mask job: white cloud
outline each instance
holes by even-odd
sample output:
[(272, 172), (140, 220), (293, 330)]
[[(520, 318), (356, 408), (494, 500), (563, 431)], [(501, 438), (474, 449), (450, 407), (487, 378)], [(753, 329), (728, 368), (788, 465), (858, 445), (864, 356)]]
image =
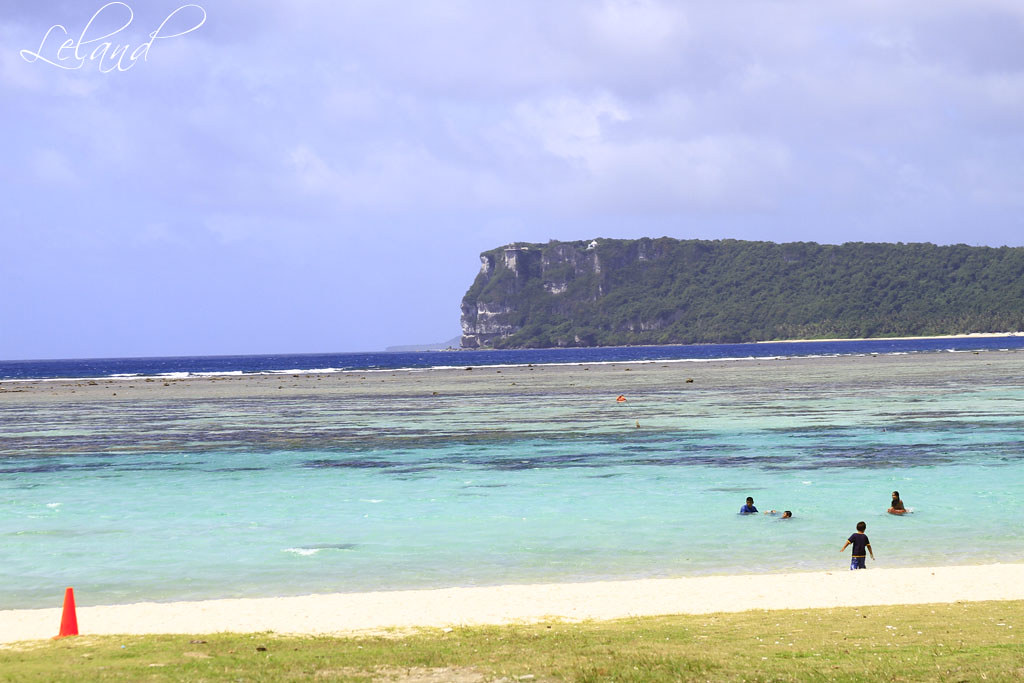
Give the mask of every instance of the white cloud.
[(596, 146), (600, 146), (610, 125), (629, 120), (629, 115), (624, 106), (609, 94), (605, 93), (587, 99), (568, 96), (548, 99), (540, 102), (522, 102), (515, 107), (516, 117), (525, 132), (537, 138), (546, 151), (561, 158), (586, 162), (591, 150)]
[(261, 235), (264, 227), (261, 221), (251, 216), (237, 213), (219, 212), (207, 216), (204, 221), (205, 228), (222, 244), (230, 246), (251, 240)]
[(326, 114), (344, 121), (366, 121), (378, 114), (382, 107), (386, 106), (386, 99), (382, 93), (375, 92), (367, 88), (355, 87), (334, 87), (327, 92), (324, 99), (324, 110)]
[[(534, 137), (537, 145), (547, 154), (568, 164), (572, 172), (562, 173), (557, 181), (545, 176), (545, 187), (535, 187), (537, 194), (551, 198), (559, 195), (579, 204), (577, 209), (630, 207), (639, 210), (681, 210), (694, 207), (758, 207), (774, 203), (773, 194), (789, 182), (791, 154), (786, 145), (774, 140), (722, 132), (708, 133), (693, 132), (684, 124), (673, 129), (662, 120), (649, 127), (645, 117), (660, 109), (647, 104), (632, 111), (610, 95), (604, 94), (589, 98), (564, 97), (535, 103), (520, 103), (515, 114), (523, 135)], [(686, 101), (675, 101), (673, 107), (686, 113), (690, 108)]]
[(1020, 169), (1013, 173), (1001, 172), (990, 160), (978, 157), (965, 160), (960, 170), (961, 181), (970, 200), (980, 206), (986, 207), (1005, 208), (1017, 212), (1024, 208), (1024, 183), (1022, 183)]
[[(654, 139), (623, 144), (608, 145), (595, 151), (591, 161), (606, 190), (600, 194), (617, 197), (617, 203), (626, 202), (642, 197), (652, 206), (676, 210), (695, 207), (724, 209), (761, 208), (777, 204), (776, 192), (785, 187), (790, 171), (790, 154), (780, 143), (742, 136), (713, 135), (687, 140)], [(618, 193), (609, 195), (617, 187)]]
[(687, 24), (686, 18), (677, 5), (671, 6), (650, 0), (605, 0), (602, 5), (589, 11), (588, 16), (592, 29), (602, 44), (609, 46), (621, 53), (646, 54), (659, 51), (671, 43), (671, 47), (679, 49), (681, 41), (685, 39)]
[(79, 183), (79, 179), (68, 158), (58, 150), (47, 148), (35, 150), (30, 157), (29, 164), (35, 178), (45, 185), (71, 185)]
[[(1011, 141), (1019, 136), (1024, 95), (1024, 68), (1014, 68), (1021, 12), (1002, 0), (971, 3), (913, 1), (895, 6), (880, 0), (850, 5), (804, 2), (673, 3), (644, 0), (551, 3), (511, 2), (336, 3), (320, 0), (291, 3), (223, 1), (209, 7), (208, 24), (123, 77), (84, 79), (77, 85), (50, 71), (14, 69), (0, 53), (0, 97), (17, 99), (19, 109), (3, 120), (9, 130), (24, 130), (20, 159), (61, 139), (63, 159), (35, 159), (35, 172), (91, 185), (130, 175), (138, 202), (181, 198), (181, 210), (244, 212), (245, 205), (285, 213), (298, 205), (327, 217), (352, 210), (385, 213), (456, 209), (573, 212), (582, 217), (656, 210), (682, 213), (696, 207), (717, 212), (725, 225), (748, 207), (770, 208), (774, 222), (806, 210), (808, 193), (822, 207), (863, 205), (903, 187), (906, 212), (928, 212), (927, 199), (954, 193), (953, 171), (970, 160), (973, 177), (1015, 177), (1019, 164)], [(50, 14), (23, 4), (36, 23), (15, 26), (20, 35), (52, 24)], [(1008, 24), (986, 44), (979, 37), (991, 24)], [(873, 167), (852, 161), (853, 152), (883, 160)], [(992, 147), (986, 154), (971, 153), (980, 141)], [(26, 124), (28, 112), (42, 112), (40, 120)]]
[(976, 82), (979, 89), (987, 104), (998, 110), (1004, 111), (1018, 117), (1024, 114), (1024, 71), (1015, 73), (1003, 73), (988, 75)]
[(469, 208), (506, 203), (508, 196), (489, 169), (481, 169), (477, 172), (438, 157), (423, 146), (411, 146), (396, 142), (377, 146), (357, 159), (327, 160), (308, 145), (299, 145), (288, 151), (287, 166), (291, 170), (294, 186), (306, 194), (317, 196), (339, 209), (372, 209), (382, 211)]
[(0, 25), (0, 85), (5, 89), (17, 91), (23, 90), (36, 91), (42, 90), (45, 85), (44, 75), (39, 69), (35, 69), (19, 56), (19, 50), (24, 48), (24, 34), (14, 31), (11, 27)]
[(92, 97), (102, 90), (105, 84), (101, 74), (62, 70), (39, 62), (26, 61), (20, 54), (22, 49), (35, 50), (40, 37), (32, 34), (26, 27), (0, 23), (0, 95), (7, 91), (9, 97), (38, 94), (82, 98)]
[(305, 192), (311, 194), (317, 194), (338, 189), (342, 181), (341, 177), (329, 168), (327, 164), (312, 149), (305, 145), (299, 145), (288, 152), (288, 164), (294, 172), (298, 186)]
[(187, 243), (183, 236), (172, 229), (166, 223), (158, 222), (143, 224), (133, 238), (133, 243), (137, 245), (183, 245)]

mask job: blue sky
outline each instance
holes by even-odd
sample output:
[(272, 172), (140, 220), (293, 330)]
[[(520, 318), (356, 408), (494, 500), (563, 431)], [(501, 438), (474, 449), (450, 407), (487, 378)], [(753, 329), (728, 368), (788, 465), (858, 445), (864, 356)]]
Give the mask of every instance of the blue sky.
[[(510, 242), (653, 236), (829, 242), (882, 241), (1024, 246), (1024, 4), (1016, 0), (819, 2), (497, 1), (198, 0), (130, 0), (104, 8), (105, 0), (0, 0), (0, 359), (32, 358), (351, 351), (449, 339), (458, 333), (459, 302), (479, 268), (479, 252)], [(171, 16), (145, 55), (121, 72), (88, 55), (105, 41), (135, 51)], [(75, 40), (95, 15), (88, 39), (123, 30), (58, 57), (57, 23)]]

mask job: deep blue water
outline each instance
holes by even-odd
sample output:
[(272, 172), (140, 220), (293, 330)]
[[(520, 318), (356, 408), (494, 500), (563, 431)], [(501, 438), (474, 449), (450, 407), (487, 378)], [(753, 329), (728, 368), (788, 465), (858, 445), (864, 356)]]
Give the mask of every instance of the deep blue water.
[(387, 352), (257, 355), (0, 361), (0, 380), (66, 378), (97, 378), (128, 375), (156, 376), (173, 374), (286, 373), (317, 371), (376, 370), (457, 366), (467, 366), (662, 360), (703, 360), (787, 356), (815, 356), (987, 350), (1024, 348), (1024, 336), (968, 337), (933, 339), (797, 342), (551, 349), (483, 351)]

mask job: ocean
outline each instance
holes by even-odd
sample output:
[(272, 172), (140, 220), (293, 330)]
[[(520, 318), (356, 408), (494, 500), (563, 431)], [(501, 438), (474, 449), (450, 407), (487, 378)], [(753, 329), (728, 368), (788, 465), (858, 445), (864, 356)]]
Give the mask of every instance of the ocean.
[(460, 350), (456, 351), (246, 355), (207, 356), (0, 361), (0, 380), (74, 378), (130, 378), (139, 376), (168, 377), (258, 374), (330, 373), (357, 370), (382, 370), (534, 364), (561, 364), (639, 361), (699, 361), (804, 356), (945, 352), (1024, 348), (1024, 336), (1003, 336), (839, 341), (769, 342), (765, 343), (510, 350)]
[[(0, 389), (13, 390), (30, 379), (101, 378), (105, 381), (214, 376), (476, 367), (509, 373), (533, 367), (648, 361), (660, 368), (687, 362), (694, 384), (633, 384), (624, 404), (588, 385), (566, 386), (548, 396), (513, 390), (484, 398), (450, 388), (438, 395), (395, 392), (360, 402), (318, 394), (125, 401), (0, 400), (0, 609), (58, 606), (65, 586), (74, 586), (80, 605), (499, 584), (828, 569), (846, 570), (849, 556), (837, 552), (857, 521), (866, 521), (879, 567), (1023, 561), (1024, 520), (1015, 511), (1024, 494), (1024, 386), (1019, 381), (1024, 337), (489, 352), (446, 352), (0, 362)], [(788, 369), (786, 358), (847, 356), (867, 362)], [(736, 514), (748, 494), (760, 509), (793, 509), (794, 520)], [(885, 513), (892, 489), (899, 489), (913, 514), (898, 518)], [(705, 360), (763, 358), (763, 365), (740, 360), (704, 381)], [(873, 355), (927, 360), (927, 373), (913, 363), (867, 366)], [(966, 357), (979, 365), (970, 374), (954, 369)]]

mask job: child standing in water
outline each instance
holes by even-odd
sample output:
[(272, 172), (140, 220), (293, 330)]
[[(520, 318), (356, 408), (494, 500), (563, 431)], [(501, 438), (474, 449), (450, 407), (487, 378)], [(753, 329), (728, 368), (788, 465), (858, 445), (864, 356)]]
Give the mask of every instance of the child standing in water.
[(867, 536), (865, 533), (866, 527), (866, 523), (861, 521), (856, 524), (856, 531), (847, 540), (841, 548), (840, 552), (844, 552), (848, 545), (853, 545), (850, 569), (866, 569), (866, 562), (865, 549), (871, 556), (873, 561), (875, 560), (871, 546)]

